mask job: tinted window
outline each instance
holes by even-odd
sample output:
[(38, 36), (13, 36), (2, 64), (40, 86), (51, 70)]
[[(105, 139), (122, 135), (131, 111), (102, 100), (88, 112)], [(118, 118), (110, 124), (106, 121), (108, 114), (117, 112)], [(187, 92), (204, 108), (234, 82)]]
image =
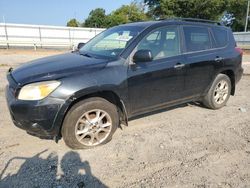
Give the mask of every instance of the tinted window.
[(164, 28), (159, 28), (151, 32), (145, 37), (142, 40), (137, 46), (137, 50), (142, 50), (142, 49), (146, 50), (150, 50), (152, 52), (153, 58), (154, 60), (159, 59), (161, 59), (177, 55), (181, 54), (180, 53), (180, 43), (178, 29), (177, 27), (162, 27)]
[(192, 27), (187, 26), (185, 27), (184, 28), (184, 32), (185, 38), (186, 48), (188, 52), (205, 50), (211, 48), (211, 43), (209, 35), (209, 32), (207, 28), (203, 27)]
[(227, 45), (228, 41), (228, 34), (227, 30), (219, 28), (212, 28), (213, 34), (215, 39), (216, 45), (216, 47), (225, 47)]
[(155, 41), (160, 40), (160, 31), (156, 31), (147, 36), (146, 40), (149, 41)]

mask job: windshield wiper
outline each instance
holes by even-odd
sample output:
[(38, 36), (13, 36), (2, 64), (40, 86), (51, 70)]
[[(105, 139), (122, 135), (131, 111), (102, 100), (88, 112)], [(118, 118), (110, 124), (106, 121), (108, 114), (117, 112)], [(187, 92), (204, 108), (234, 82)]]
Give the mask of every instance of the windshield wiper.
[[(79, 55), (80, 55), (91, 58), (100, 59), (104, 59), (105, 57), (105, 56), (100, 56), (102, 55), (98, 56), (97, 54), (91, 54), (87, 52), (84, 52), (80, 53), (79, 51)], [(107, 58), (107, 55), (106, 57)]]
[(92, 58), (94, 57), (89, 54), (85, 53), (80, 53), (80, 55), (91, 58)]

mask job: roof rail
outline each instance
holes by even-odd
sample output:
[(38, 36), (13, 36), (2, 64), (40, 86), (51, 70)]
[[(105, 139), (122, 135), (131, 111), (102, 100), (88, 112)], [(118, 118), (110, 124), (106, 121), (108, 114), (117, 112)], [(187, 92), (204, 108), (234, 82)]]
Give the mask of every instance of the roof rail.
[(171, 19), (172, 18), (166, 20), (172, 20), (183, 21), (196, 22), (200, 22), (214, 24), (223, 26), (225, 25), (221, 22), (219, 22), (210, 20), (195, 18), (173, 18)]

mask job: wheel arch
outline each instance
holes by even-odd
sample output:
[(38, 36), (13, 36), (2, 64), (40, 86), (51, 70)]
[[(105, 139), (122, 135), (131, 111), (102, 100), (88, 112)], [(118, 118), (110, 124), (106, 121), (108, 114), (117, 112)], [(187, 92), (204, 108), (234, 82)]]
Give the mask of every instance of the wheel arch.
[(125, 124), (126, 126), (128, 123), (128, 116), (127, 112), (126, 107), (123, 101), (119, 96), (118, 94), (111, 90), (102, 90), (104, 91), (99, 91), (93, 92), (83, 95), (79, 95), (76, 97), (71, 97), (71, 99), (69, 103), (63, 113), (63, 117), (61, 119), (60, 124), (58, 121), (59, 127), (58, 136), (61, 137), (61, 131), (63, 122), (68, 112), (73, 106), (79, 102), (89, 98), (96, 97), (98, 97), (103, 98), (116, 105), (117, 107), (120, 118), (120, 122)]
[(224, 74), (228, 76), (230, 79), (232, 88), (231, 86), (231, 93), (229, 94), (234, 95), (235, 93), (235, 74), (233, 70), (229, 69), (225, 70), (224, 70), (220, 72), (220, 74)]

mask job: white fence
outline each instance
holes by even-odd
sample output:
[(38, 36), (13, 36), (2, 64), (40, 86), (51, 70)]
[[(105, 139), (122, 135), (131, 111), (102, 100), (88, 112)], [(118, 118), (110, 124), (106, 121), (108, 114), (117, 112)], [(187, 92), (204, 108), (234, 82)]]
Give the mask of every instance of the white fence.
[(236, 41), (238, 46), (239, 46), (246, 49), (250, 49), (250, 32), (235, 32), (234, 35)]
[[(0, 47), (4, 48), (15, 47), (19, 46), (20, 47), (34, 47), (35, 50), (38, 47), (43, 47), (70, 48), (74, 49), (79, 42), (86, 42), (101, 32), (106, 29), (94, 28), (86, 28), (64, 27), (51, 26), (37, 25), (11, 24), (0, 23)], [(235, 32), (234, 35), (238, 46), (245, 48), (250, 49), (250, 32)]]
[(14, 24), (10, 24), (0, 23), (0, 47), (7, 48), (15, 46), (34, 47), (35, 50), (38, 47), (57, 47), (75, 48), (79, 42), (86, 42), (105, 29), (93, 28), (86, 28), (64, 27), (49, 26), (39, 25), (34, 25)]

